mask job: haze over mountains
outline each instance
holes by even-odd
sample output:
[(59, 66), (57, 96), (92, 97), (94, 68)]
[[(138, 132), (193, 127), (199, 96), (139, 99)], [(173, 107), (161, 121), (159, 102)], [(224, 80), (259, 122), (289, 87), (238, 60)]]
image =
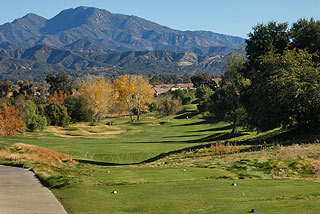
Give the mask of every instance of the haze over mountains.
[(49, 20), (35, 14), (30, 14), (0, 26), (0, 79), (23, 77), (34, 80), (40, 80), (49, 72), (63, 71), (74, 76), (81, 76), (88, 73), (112, 75), (118, 75), (124, 73), (179, 73), (183, 72), (192, 73), (200, 72), (219, 73), (224, 72), (226, 65), (223, 58), (233, 50), (237, 50), (244, 45), (244, 38), (229, 36), (206, 31), (182, 31), (171, 29), (138, 17), (111, 13), (105, 10), (89, 7), (79, 7), (65, 10)]

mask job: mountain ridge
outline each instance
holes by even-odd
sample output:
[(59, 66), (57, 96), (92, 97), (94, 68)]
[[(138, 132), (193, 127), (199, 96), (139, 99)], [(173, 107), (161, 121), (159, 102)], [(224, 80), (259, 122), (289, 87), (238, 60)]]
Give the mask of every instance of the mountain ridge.
[(199, 55), (194, 53), (184, 52), (175, 52), (163, 50), (149, 51), (136, 51), (116, 52), (103, 54), (71, 51), (69, 50), (57, 49), (44, 45), (39, 45), (26, 49), (8, 50), (0, 49), (0, 80), (4, 80), (8, 79), (14, 81), (19, 80), (19, 78), (35, 81), (42, 81), (48, 73), (52, 73), (63, 72), (75, 78), (88, 75), (103, 75), (112, 77), (126, 73), (150, 75), (169, 73), (183, 74), (185, 73), (192, 74), (201, 72), (205, 72), (213, 74), (222, 74), (226, 68), (225, 55)]
[(217, 75), (222, 74), (226, 69), (227, 65), (225, 58), (233, 51), (237, 51), (246, 43), (243, 38), (201, 30), (195, 31), (179, 31), (133, 15), (115, 14), (103, 9), (82, 6), (63, 10), (51, 19), (47, 19), (36, 14), (30, 13), (9, 23), (0, 25), (0, 79), (19, 80), (17, 78), (42, 81), (48, 73), (63, 72), (75, 78), (87, 75), (96, 75), (117, 76), (125, 73), (136, 74), (158, 74), (165, 73), (190, 74), (206, 72)]
[(133, 15), (115, 14), (103, 9), (80, 6), (81, 7), (67, 9), (62, 11), (51, 19), (47, 19), (38, 15), (30, 13), (21, 18), (16, 19), (12, 22), (0, 26), (0, 42), (9, 42), (13, 43), (18, 42), (23, 43), (29, 47), (40, 44), (44, 44), (57, 48), (62, 48), (71, 44), (79, 40), (84, 39), (108, 47), (102, 53), (110, 50), (119, 51), (159, 50), (182, 51), (192, 50), (193, 47), (207, 48), (220, 46), (237, 49), (244, 45), (244, 38), (232, 36), (206, 31), (182, 31), (170, 28), (142, 18)]

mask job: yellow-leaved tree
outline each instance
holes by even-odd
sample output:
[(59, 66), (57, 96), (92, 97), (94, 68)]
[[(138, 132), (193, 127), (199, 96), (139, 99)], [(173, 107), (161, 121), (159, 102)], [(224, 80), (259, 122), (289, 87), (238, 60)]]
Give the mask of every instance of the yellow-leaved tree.
[(80, 81), (79, 85), (78, 83), (79, 90), (83, 96), (87, 99), (89, 106), (92, 110), (94, 114), (93, 115), (94, 120), (99, 121), (108, 113), (116, 98), (117, 97), (113, 90), (111, 82), (104, 77), (91, 77), (84, 80)]
[(122, 76), (121, 76), (114, 80), (113, 85), (114, 90), (118, 93), (117, 99), (117, 103), (123, 108), (127, 110), (130, 114), (130, 119), (132, 123), (133, 110), (135, 109), (137, 116), (138, 121), (142, 112), (145, 107), (145, 105), (151, 101), (153, 97), (154, 93), (151, 86), (146, 78), (142, 76), (131, 76), (127, 74)]

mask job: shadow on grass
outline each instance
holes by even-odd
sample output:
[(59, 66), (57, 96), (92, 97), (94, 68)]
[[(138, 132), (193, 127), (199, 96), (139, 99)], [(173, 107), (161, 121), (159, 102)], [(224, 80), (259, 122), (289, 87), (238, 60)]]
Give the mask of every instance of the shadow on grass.
[[(292, 130), (288, 131), (284, 130), (278, 130), (271, 132), (264, 135), (255, 137), (247, 140), (237, 141), (232, 141), (232, 138), (247, 135), (246, 133), (239, 133), (235, 135), (230, 133), (219, 133), (202, 138), (202, 139), (186, 141), (182, 143), (188, 142), (191, 143), (204, 143), (204, 144), (189, 147), (160, 154), (156, 156), (140, 162), (134, 163), (128, 163), (124, 164), (118, 163), (110, 163), (102, 162), (87, 160), (76, 160), (81, 163), (85, 163), (102, 166), (113, 166), (136, 165), (145, 164), (153, 162), (171, 155), (192, 151), (205, 148), (209, 148), (217, 142), (225, 140), (225, 143), (237, 144), (235, 145), (239, 146), (243, 145), (248, 147), (240, 150), (239, 153), (245, 152), (249, 152), (260, 151), (267, 148), (274, 146), (276, 144), (288, 146), (295, 144), (303, 144), (314, 143), (315, 140), (319, 139), (319, 134), (315, 134), (306, 136), (297, 136)], [(162, 141), (152, 143), (162, 143), (166, 142), (175, 143), (179, 143), (179, 141)], [(217, 141), (212, 143), (206, 143), (210, 141)]]
[(231, 133), (232, 125), (225, 125), (227, 126), (218, 127), (210, 129), (199, 130), (189, 131), (190, 132), (208, 132), (223, 131), (230, 130)]
[[(186, 123), (177, 125), (173, 125), (173, 127), (188, 126), (201, 125), (208, 124), (212, 124), (212, 122), (205, 120), (203, 120), (198, 122)], [(185, 119), (187, 122), (187, 119), (186, 118), (182, 118)]]
[(176, 136), (166, 136), (161, 138), (173, 138), (174, 137), (174, 138), (178, 137), (181, 138), (179, 137), (183, 138), (192, 137), (198, 137), (203, 135), (198, 134), (200, 135), (188, 135)]
[[(168, 140), (160, 141), (162, 140), (155, 141), (149, 142), (151, 141), (145, 142), (135, 142), (133, 143), (151, 144), (155, 143), (153, 144), (170, 143), (184, 143), (182, 144), (189, 143), (203, 143), (216, 141), (220, 141), (231, 140), (234, 138), (244, 136), (250, 134), (243, 132), (239, 132), (236, 134), (227, 133), (223, 132), (225, 133), (218, 133), (201, 138), (190, 140), (176, 140), (172, 141)], [(165, 138), (184, 138), (189, 137), (202, 136), (200, 135), (186, 135), (182, 136), (172, 136), (162, 137)]]
[(195, 111), (191, 112), (186, 112), (182, 114), (175, 117), (173, 118), (176, 119), (186, 119), (188, 115), (188, 118), (191, 118), (199, 114), (199, 112)]

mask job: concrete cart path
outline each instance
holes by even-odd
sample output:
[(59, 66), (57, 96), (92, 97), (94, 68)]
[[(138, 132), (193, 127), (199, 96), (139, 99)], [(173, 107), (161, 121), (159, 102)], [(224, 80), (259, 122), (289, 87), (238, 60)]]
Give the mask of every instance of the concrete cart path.
[(63, 207), (55, 197), (52, 192), (42, 185), (32, 172), (25, 169), (13, 167), (3, 166), (0, 165), (0, 214), (68, 214)]

